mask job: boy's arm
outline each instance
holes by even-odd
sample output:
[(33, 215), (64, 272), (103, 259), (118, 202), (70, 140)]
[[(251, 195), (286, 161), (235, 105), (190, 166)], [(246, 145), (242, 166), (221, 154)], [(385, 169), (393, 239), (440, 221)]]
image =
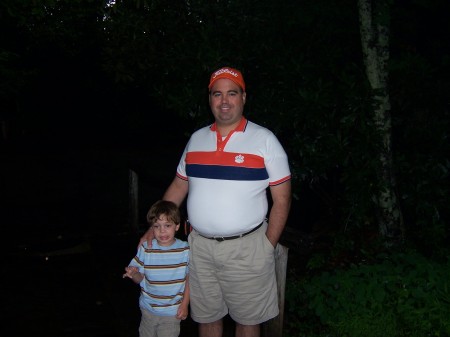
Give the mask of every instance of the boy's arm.
[(189, 310), (190, 293), (189, 282), (189, 275), (187, 275), (186, 278), (185, 290), (184, 291), (183, 299), (178, 309), (177, 314), (177, 318), (183, 320), (187, 318)]

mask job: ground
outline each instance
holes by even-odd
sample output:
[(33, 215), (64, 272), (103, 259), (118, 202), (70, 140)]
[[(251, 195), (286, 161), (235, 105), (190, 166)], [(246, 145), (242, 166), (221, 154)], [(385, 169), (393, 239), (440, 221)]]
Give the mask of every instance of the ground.
[[(1, 336), (67, 337), (137, 337), (140, 314), (138, 306), (139, 289), (134, 283), (122, 278), (123, 270), (135, 252), (139, 235), (127, 233), (112, 233), (87, 236), (62, 236), (29, 238), (19, 245), (8, 245), (7, 260), (4, 266), (6, 274), (3, 280), (3, 288), (2, 303), (5, 308)], [(197, 337), (197, 325), (189, 319), (182, 322), (181, 336)], [(233, 336), (233, 324), (227, 317), (224, 337)]]

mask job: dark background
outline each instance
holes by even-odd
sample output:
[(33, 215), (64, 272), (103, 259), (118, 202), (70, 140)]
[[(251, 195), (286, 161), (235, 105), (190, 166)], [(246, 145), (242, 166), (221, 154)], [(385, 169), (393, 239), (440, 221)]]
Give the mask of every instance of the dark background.
[[(177, 163), (191, 131), (211, 121), (206, 92), (210, 71), (226, 63), (242, 68), (248, 84), (248, 118), (274, 129), (291, 155), (295, 198), (282, 242), (290, 247), (289, 268), (302, 271), (313, 251), (331, 249), (336, 233), (344, 233), (355, 213), (371, 202), (365, 193), (352, 195), (352, 206), (342, 202), (355, 185), (365, 192), (371, 184), (367, 161), (375, 157), (366, 145), (371, 143), (365, 121), (370, 119), (364, 107), (367, 101), (355, 1), (287, 1), (277, 4), (270, 1), (219, 1), (203, 5), (191, 0), (191, 11), (206, 19), (202, 27), (178, 7), (186, 3), (169, 1), (122, 2), (118, 12), (103, 14), (101, 2), (81, 0), (36, 2), (12, 0), (0, 4), (0, 120), (2, 128), (0, 143), (0, 203), (3, 249), (2, 294), (0, 299), (4, 315), (1, 336), (136, 336), (139, 317), (137, 286), (121, 278), (123, 269), (133, 256), (140, 236), (146, 228), (145, 215), (150, 205), (161, 196), (175, 174)], [(392, 17), (392, 67), (393, 133), (399, 182), (408, 230), (424, 250), (436, 252), (448, 244), (448, 140), (449, 108), (448, 0), (428, 2), (396, 0)], [(139, 176), (139, 228), (131, 223), (129, 188), (130, 169)], [(354, 227), (359, 231), (356, 247), (369, 241), (360, 217)], [(187, 320), (181, 329), (185, 336), (195, 336), (195, 324)], [(363, 211), (362, 219), (373, 226), (372, 215)], [(101, 25), (104, 15), (114, 18)]]

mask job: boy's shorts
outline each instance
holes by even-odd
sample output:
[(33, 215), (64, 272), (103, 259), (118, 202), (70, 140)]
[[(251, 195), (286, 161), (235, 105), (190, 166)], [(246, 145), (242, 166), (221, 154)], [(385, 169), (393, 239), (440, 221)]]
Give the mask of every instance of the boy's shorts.
[(141, 309), (141, 320), (139, 328), (139, 337), (178, 337), (180, 333), (180, 325), (181, 321), (174, 316), (159, 316), (155, 315), (144, 309)]
[(189, 234), (190, 253), (189, 278), (191, 318), (198, 323), (212, 323), (229, 314), (234, 321), (243, 325), (254, 325), (259, 324), (277, 316), (279, 312), (275, 268), (275, 252), (274, 248), (266, 236), (267, 223), (265, 222), (258, 230), (241, 238), (231, 240), (219, 241), (202, 237), (194, 230)]

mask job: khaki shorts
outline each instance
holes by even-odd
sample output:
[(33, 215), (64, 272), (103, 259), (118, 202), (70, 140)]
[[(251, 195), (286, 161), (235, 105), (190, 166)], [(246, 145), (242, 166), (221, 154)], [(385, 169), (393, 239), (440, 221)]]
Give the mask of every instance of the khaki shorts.
[(234, 321), (244, 325), (256, 325), (275, 317), (279, 313), (276, 281), (274, 248), (266, 236), (267, 223), (265, 221), (262, 227), (254, 232), (241, 238), (221, 242), (203, 237), (194, 230), (189, 234), (190, 254), (189, 277), (191, 316), (193, 320), (199, 323), (212, 323), (229, 314)]
[(139, 337), (178, 337), (180, 333), (180, 325), (181, 321), (174, 316), (158, 316), (153, 314), (146, 310), (141, 309), (141, 320), (139, 328)]

